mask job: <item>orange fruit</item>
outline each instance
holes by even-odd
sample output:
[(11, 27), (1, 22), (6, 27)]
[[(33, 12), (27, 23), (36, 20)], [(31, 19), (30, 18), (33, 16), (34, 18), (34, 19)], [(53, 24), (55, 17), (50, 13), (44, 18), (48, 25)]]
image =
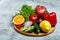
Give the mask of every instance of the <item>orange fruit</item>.
[(25, 20), (23, 16), (22, 15), (18, 15), (13, 18), (13, 23), (17, 25), (19, 24), (23, 24)]

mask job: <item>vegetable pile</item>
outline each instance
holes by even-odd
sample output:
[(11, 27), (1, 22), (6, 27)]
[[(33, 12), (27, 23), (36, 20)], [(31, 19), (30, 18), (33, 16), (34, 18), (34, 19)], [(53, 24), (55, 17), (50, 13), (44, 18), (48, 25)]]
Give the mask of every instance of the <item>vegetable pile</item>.
[(19, 14), (23, 16), (24, 16), (25, 20), (28, 21), (29, 20), (29, 16), (30, 14), (34, 14), (34, 9), (33, 11), (32, 6), (24, 5), (23, 5)]
[(54, 12), (49, 13), (46, 8), (47, 7), (38, 5), (33, 9), (32, 6), (28, 5), (23, 5), (21, 9), (18, 14), (15, 15), (13, 19), (13, 22), (17, 29), (23, 32), (32, 33), (33, 32), (37, 34), (40, 33), (44, 32), (45, 33), (49, 32), (51, 29), (52, 28), (56, 26), (57, 22), (57, 20), (56, 13)]

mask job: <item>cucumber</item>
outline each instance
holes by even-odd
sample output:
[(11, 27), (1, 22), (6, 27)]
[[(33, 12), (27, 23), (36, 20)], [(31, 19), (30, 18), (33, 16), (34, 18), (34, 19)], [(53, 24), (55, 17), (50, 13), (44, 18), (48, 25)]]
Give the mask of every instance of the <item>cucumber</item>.
[(34, 26), (25, 26), (21, 28), (21, 31), (28, 32), (33, 32), (34, 30)]
[(37, 23), (34, 22), (33, 24), (34, 26), (34, 31), (36, 34), (40, 33), (40, 29)]
[(28, 29), (28, 26), (25, 26), (21, 28), (21, 31), (24, 31)]
[(30, 31), (32, 27), (28, 27), (25, 31), (26, 32)]
[(34, 26), (31, 26), (33, 27), (29, 30), (31, 31), (28, 31), (29, 33), (34, 32)]
[(33, 32), (34, 30), (34, 26), (30, 26), (32, 27), (29, 29), (27, 29), (27, 32)]

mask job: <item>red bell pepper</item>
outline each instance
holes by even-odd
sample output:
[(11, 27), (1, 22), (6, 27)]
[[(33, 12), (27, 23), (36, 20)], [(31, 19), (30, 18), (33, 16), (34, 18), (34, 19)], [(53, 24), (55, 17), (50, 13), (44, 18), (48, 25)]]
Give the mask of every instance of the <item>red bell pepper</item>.
[(49, 20), (51, 24), (53, 27), (57, 24), (57, 20), (56, 13), (55, 12), (51, 12), (50, 15), (50, 16)]
[(57, 19), (56, 14), (55, 12), (51, 12), (49, 15), (48, 12), (45, 12), (43, 15), (43, 19), (46, 20), (48, 20), (51, 24), (53, 28), (57, 23)]
[(15, 24), (16, 28), (20, 30), (22, 27), (22, 25), (16, 25)]

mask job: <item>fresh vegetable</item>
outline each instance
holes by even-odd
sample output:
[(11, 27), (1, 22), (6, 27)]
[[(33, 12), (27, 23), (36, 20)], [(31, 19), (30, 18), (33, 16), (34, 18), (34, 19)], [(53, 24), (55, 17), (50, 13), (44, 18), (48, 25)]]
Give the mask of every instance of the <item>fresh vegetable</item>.
[(55, 26), (57, 23), (56, 13), (55, 12), (51, 12), (49, 15), (46, 11), (43, 15), (44, 20), (47, 20), (51, 23), (52, 27), (56, 27)]
[(18, 15), (13, 18), (13, 23), (16, 25), (24, 23), (25, 20), (23, 16), (22, 15)]
[(30, 26), (27, 30), (24, 31), (26, 32), (33, 32), (34, 28), (34, 26)]
[(28, 32), (33, 32), (34, 30), (34, 26), (25, 26), (23, 27), (22, 27), (21, 31)]
[(41, 17), (44, 12), (47, 11), (46, 7), (38, 5), (35, 9), (35, 11), (39, 18), (40, 17)]
[(28, 29), (30, 27), (27, 26), (25, 26), (21, 28), (21, 31), (24, 31)]
[(38, 24), (44, 19), (41, 18), (37, 19), (37, 22)]
[(27, 32), (34, 32), (34, 26), (32, 26), (30, 31)]
[(40, 33), (40, 29), (37, 23), (34, 22), (33, 24), (34, 26), (34, 31), (36, 34)]
[(32, 6), (27, 5), (23, 5), (21, 9), (19, 14), (23, 16), (26, 20), (27, 22), (29, 19), (30, 14), (34, 14), (34, 9), (33, 11)]
[(37, 5), (35, 9), (31, 8), (33, 7), (28, 5), (23, 5), (20, 11), (18, 12), (20, 13), (18, 13), (14, 16), (12, 20), (17, 29), (21, 31), (22, 32), (28, 33), (32, 33), (32, 32), (40, 35), (40, 33), (49, 33), (49, 32), (53, 26), (54, 27), (55, 27), (57, 23), (57, 19), (56, 14), (55, 12), (51, 12), (50, 15), (46, 8), (47, 7), (43, 6)]
[(24, 26), (30, 26), (34, 23), (31, 21), (26, 21), (24, 24)]
[(45, 20), (49, 20), (49, 13), (48, 12), (44, 12), (43, 15), (43, 19)]
[(54, 27), (55, 27), (57, 23), (57, 19), (56, 14), (55, 12), (51, 12), (50, 15), (50, 16), (49, 20), (53, 28)]
[(51, 25), (49, 21), (45, 20), (43, 20), (39, 25), (39, 26), (43, 32), (47, 32), (46, 33), (50, 31), (51, 27)]
[(22, 27), (22, 25), (16, 25), (15, 24), (16, 28), (20, 30)]
[(29, 18), (32, 22), (36, 22), (37, 20), (37, 16), (35, 14), (31, 14)]

